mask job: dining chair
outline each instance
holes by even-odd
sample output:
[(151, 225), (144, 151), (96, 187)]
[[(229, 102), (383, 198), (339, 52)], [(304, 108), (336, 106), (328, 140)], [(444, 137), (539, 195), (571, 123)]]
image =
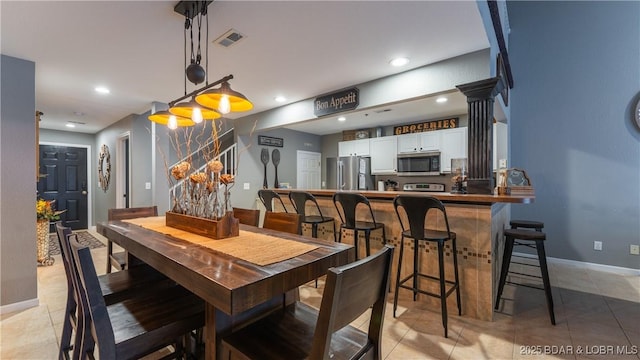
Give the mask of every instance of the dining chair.
[[(311, 193), (304, 191), (291, 191), (289, 194), (289, 198), (294, 207), (295, 211), (303, 217), (302, 222), (312, 225), (312, 237), (317, 238), (318, 229), (318, 225), (322, 223), (333, 222), (333, 229), (334, 241), (337, 241), (336, 233), (335, 218), (324, 216), (316, 199)], [(306, 208), (307, 202), (311, 202), (314, 207), (315, 214), (308, 214)]]
[(296, 213), (286, 213), (266, 211), (263, 223), (263, 228), (285, 232), (293, 234), (300, 234), (301, 228), (302, 216)]
[[(133, 268), (98, 276), (98, 280), (104, 301), (108, 305), (121, 301), (135, 294), (144, 293), (149, 293), (155, 290), (175, 286), (175, 283), (156, 270), (149, 266), (138, 266)], [(59, 359), (69, 358), (69, 352), (75, 347), (71, 340), (73, 330), (78, 334), (78, 308), (79, 300), (74, 290), (74, 267), (69, 238), (74, 235), (70, 227), (63, 226), (61, 222), (56, 222), (56, 230), (67, 282), (67, 298), (60, 341)]]
[[(157, 206), (151, 206), (147, 207), (121, 208), (114, 208), (108, 209), (108, 221), (129, 219), (143, 217), (158, 216)], [(108, 254), (107, 261), (107, 273), (111, 273), (112, 267), (116, 267), (116, 269), (121, 270), (125, 269), (127, 265), (127, 255), (126, 251), (113, 253), (113, 242), (107, 238), (107, 250)]]
[(258, 196), (268, 212), (273, 211), (273, 203), (274, 199), (279, 201), (281, 206), (284, 210), (284, 212), (288, 212), (286, 207), (280, 196), (275, 191), (267, 189), (258, 190)]
[[(358, 359), (362, 358), (375, 359), (382, 359), (381, 345), (383, 325), (393, 252), (393, 247), (386, 244), (383, 249), (373, 255), (346, 265), (329, 269), (319, 311), (314, 308), (299, 301), (221, 339), (222, 354), (223, 358), (270, 359)], [(348, 324), (368, 312), (369, 325), (366, 332)]]
[[(374, 215), (372, 208), (368, 199), (363, 195), (359, 193), (337, 192), (333, 196), (334, 205), (341, 220), (339, 236), (337, 241), (341, 242), (342, 234), (342, 229), (353, 230), (354, 244), (356, 252), (355, 258), (358, 259), (359, 242), (358, 235), (358, 231), (363, 231), (365, 236), (365, 250), (366, 256), (370, 256), (370, 237), (371, 231), (382, 229), (382, 238), (383, 244), (386, 243), (385, 227), (384, 224), (376, 221)], [(364, 208), (366, 214), (359, 220), (356, 219), (357, 208)]]
[(234, 217), (238, 219), (240, 223), (257, 227), (259, 223), (260, 211), (256, 209), (248, 209), (233, 207), (233, 213)]
[(75, 268), (75, 290), (80, 302), (80, 332), (80, 346), (75, 351), (80, 359), (94, 358), (94, 351), (97, 344), (100, 359), (136, 359), (172, 345), (174, 346), (176, 357), (181, 356), (184, 350), (182, 340), (188, 338), (190, 332), (204, 326), (204, 301), (184, 288), (178, 286), (147, 294), (128, 298), (120, 302), (107, 305), (102, 295), (98, 278), (89, 248), (82, 245), (74, 239), (70, 239)]

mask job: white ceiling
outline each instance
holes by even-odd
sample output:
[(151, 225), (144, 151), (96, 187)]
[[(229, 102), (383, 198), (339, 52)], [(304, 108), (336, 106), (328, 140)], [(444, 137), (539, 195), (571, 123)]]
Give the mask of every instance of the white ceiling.
[[(285, 95), (291, 103), (488, 47), (488, 42), (475, 1), (228, 1), (218, 0), (209, 5), (209, 82), (233, 73), (231, 87), (247, 96), (255, 104), (252, 112), (230, 115), (235, 118), (281, 106), (273, 100), (276, 95)], [(168, 102), (184, 94), (183, 17), (172, 10), (177, 1), (87, 1), (77, 2), (41, 1), (4, 1), (0, 2), (2, 54), (36, 62), (36, 108), (43, 112), (41, 128), (94, 133), (132, 113), (140, 114), (150, 110), (153, 101)], [(380, 113), (370, 110), (354, 113), (348, 122), (315, 121), (291, 126), (295, 130), (323, 134), (371, 126), (371, 119), (381, 125), (466, 113), (465, 99), (458, 94), (444, 106), (434, 109), (430, 98), (415, 104), (386, 106), (393, 111)], [(244, 39), (228, 48), (212, 44), (213, 40), (232, 28), (246, 35)], [(412, 61), (403, 68), (392, 68), (387, 62), (397, 56), (408, 56)], [(111, 89), (110, 95), (98, 95), (93, 89), (101, 84)], [(67, 121), (82, 122), (74, 130), (64, 127)], [(187, 83), (187, 92), (195, 90), (197, 86)], [(357, 118), (366, 119), (366, 126), (357, 123)]]

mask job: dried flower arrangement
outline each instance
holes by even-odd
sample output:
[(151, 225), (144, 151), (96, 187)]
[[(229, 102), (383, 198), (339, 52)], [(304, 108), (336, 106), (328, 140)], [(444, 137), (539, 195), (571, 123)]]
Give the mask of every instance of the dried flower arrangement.
[[(234, 183), (234, 175), (227, 173), (223, 173), (225, 166), (220, 159), (220, 144), (219, 133), (221, 129), (221, 122), (211, 122), (209, 133), (208, 123), (201, 126), (181, 128), (172, 131), (169, 138), (178, 159), (183, 159), (172, 167), (168, 166), (166, 156), (162, 154), (165, 161), (165, 168), (170, 189), (171, 206), (170, 212), (215, 220), (221, 219), (231, 209), (229, 191)], [(227, 169), (234, 173), (236, 169)], [(226, 166), (234, 166), (233, 163)]]

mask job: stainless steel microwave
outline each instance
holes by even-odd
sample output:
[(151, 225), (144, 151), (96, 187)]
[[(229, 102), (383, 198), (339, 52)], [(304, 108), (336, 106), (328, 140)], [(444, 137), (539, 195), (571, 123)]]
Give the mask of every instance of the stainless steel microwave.
[(423, 176), (440, 175), (440, 152), (426, 152), (422, 153), (417, 153), (397, 154), (397, 166), (398, 176)]

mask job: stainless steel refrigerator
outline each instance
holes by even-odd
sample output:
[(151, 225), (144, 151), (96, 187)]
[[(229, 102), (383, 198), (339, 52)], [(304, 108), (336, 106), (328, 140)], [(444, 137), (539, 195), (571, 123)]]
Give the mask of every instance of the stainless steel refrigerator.
[(371, 173), (371, 165), (369, 157), (350, 156), (350, 157), (326, 158), (327, 189), (348, 190), (374, 190), (374, 182)]

